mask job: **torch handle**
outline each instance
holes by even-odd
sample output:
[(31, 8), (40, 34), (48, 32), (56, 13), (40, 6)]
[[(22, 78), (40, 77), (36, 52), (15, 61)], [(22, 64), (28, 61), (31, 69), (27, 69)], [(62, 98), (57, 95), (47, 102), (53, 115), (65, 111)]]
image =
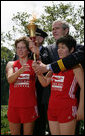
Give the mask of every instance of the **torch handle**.
[(30, 38), (34, 43), (36, 39), (36, 37), (30, 37)]
[(36, 54), (34, 52), (33, 56), (35, 63), (36, 61)]
[[(36, 37), (30, 37), (30, 38), (34, 43), (36, 39)], [(34, 52), (33, 57), (34, 61), (36, 61), (36, 54)], [(35, 46), (36, 46), (36, 45), (35, 44)]]

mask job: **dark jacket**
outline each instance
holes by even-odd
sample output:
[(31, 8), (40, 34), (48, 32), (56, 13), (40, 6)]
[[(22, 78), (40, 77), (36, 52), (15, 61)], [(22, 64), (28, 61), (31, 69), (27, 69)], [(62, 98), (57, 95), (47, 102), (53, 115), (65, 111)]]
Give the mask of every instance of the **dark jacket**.
[[(66, 69), (69, 69), (80, 63), (84, 69), (84, 46), (82, 45), (77, 45), (76, 51), (70, 55), (62, 59), (62, 62)], [(51, 63), (51, 66), (54, 73), (59, 73), (61, 70), (59, 66), (59, 65), (58, 61), (54, 61), (56, 62)]]

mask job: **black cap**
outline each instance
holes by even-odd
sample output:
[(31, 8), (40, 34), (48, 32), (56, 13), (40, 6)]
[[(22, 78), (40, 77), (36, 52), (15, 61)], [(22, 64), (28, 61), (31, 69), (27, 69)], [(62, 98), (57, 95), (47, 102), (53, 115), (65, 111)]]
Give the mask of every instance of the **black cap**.
[[(48, 36), (48, 34), (41, 29), (37, 28), (36, 31), (35, 35), (36, 34), (38, 36), (40, 36), (44, 38)], [(29, 37), (29, 33), (27, 36)]]
[(39, 36), (43, 37), (44, 38), (48, 36), (48, 34), (41, 29), (37, 28), (36, 31), (36, 35)]

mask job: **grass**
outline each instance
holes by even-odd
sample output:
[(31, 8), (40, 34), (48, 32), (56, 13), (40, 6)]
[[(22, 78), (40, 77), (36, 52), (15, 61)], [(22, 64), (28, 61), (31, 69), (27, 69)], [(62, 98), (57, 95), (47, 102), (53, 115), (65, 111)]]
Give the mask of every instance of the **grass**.
[(8, 105), (1, 105), (1, 135), (10, 135), (9, 122), (8, 124), (7, 113)]

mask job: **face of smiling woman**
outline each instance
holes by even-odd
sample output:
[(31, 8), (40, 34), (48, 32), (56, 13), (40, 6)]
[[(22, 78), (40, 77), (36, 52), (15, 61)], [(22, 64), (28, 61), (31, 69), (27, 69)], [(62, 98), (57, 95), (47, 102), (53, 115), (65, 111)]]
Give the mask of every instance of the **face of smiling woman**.
[(69, 49), (65, 44), (61, 43), (59, 43), (58, 46), (58, 54), (60, 59), (61, 57), (61, 59), (71, 54), (73, 50), (73, 47), (72, 50), (69, 51)]
[(26, 44), (22, 41), (17, 44), (17, 49), (16, 47), (17, 54), (19, 57), (20, 58), (26, 58), (24, 57), (28, 56), (29, 52), (27, 49)]

